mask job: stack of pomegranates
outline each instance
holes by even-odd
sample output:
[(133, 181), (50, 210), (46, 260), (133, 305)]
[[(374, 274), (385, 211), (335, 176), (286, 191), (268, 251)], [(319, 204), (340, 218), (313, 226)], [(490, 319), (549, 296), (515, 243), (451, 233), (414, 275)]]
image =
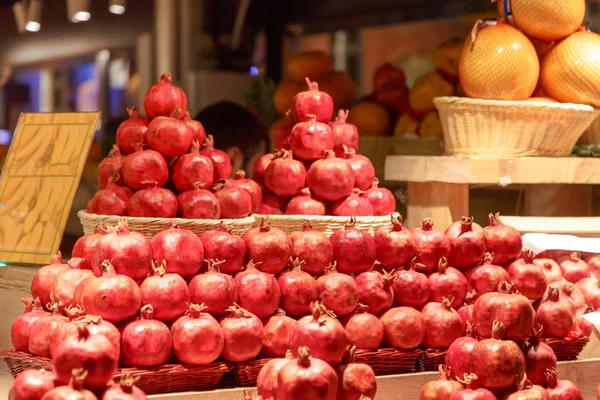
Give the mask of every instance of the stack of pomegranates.
[(230, 159), (225, 152), (214, 148), (212, 135), (207, 136), (201, 123), (191, 119), (187, 109), (187, 99), (183, 90), (171, 83), (171, 75), (167, 73), (161, 76), (157, 84), (150, 88), (144, 98), (144, 107), (147, 118), (141, 117), (137, 107), (128, 110), (130, 117), (119, 126), (117, 133), (117, 141), (108, 157), (101, 162), (98, 168), (98, 183), (100, 189), (88, 203), (87, 212), (98, 214), (140, 217), (169, 218), (177, 217), (200, 219), (243, 218), (257, 211), (262, 199), (260, 188), (254, 181), (245, 178), (244, 171), (240, 171), (231, 179), (232, 167)]
[(315, 215), (352, 216), (384, 216), (393, 213), (396, 207), (395, 197), (388, 189), (379, 188), (373, 165), (367, 157), (357, 154), (359, 133), (356, 126), (346, 122), (348, 111), (340, 110), (336, 120), (330, 123), (334, 110), (331, 95), (319, 90), (317, 82), (312, 82), (306, 77), (308, 88), (294, 97), (292, 109), (286, 114), (290, 121), (289, 125), (281, 128), (276, 132), (275, 152), (263, 156), (256, 161), (253, 172), (253, 179), (262, 187), (262, 202), (257, 210), (259, 214)]

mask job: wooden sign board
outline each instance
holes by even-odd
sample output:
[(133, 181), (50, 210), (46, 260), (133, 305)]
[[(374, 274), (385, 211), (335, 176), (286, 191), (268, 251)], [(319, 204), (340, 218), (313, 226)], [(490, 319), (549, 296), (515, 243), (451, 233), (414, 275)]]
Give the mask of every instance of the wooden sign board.
[(23, 113), (20, 117), (0, 178), (0, 261), (10, 263), (47, 264), (58, 250), (73, 201), (90, 148), (92, 141), (100, 120), (100, 112), (91, 113)]

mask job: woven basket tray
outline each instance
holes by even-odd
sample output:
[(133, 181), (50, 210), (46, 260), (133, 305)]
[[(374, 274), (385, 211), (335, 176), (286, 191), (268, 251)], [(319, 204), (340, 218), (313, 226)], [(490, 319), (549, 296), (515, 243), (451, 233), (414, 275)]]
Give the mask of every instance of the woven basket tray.
[(409, 373), (417, 371), (417, 360), (422, 357), (424, 352), (420, 349), (409, 350), (405, 350), (390, 348), (382, 348), (384, 349), (372, 350), (359, 349), (355, 353), (355, 362), (369, 364), (374, 371), (376, 375), (385, 375)]
[[(288, 234), (297, 231), (302, 231), (304, 220), (311, 221), (313, 230), (322, 232), (329, 236), (335, 232), (343, 229), (350, 221), (350, 217), (320, 216), (298, 215), (268, 215), (272, 227), (276, 227)], [(390, 215), (386, 216), (356, 217), (356, 229), (367, 231), (373, 235), (378, 228), (390, 224)], [(256, 214), (254, 225), (259, 227), (266, 215), (262, 215)]]
[(445, 364), (445, 358), (447, 353), (447, 349), (433, 349), (429, 348), (424, 351), (423, 357), (419, 360), (418, 364), (420, 368), (420, 371), (438, 371), (438, 364)]
[(589, 337), (584, 337), (577, 339), (568, 341), (563, 339), (546, 338), (542, 338), (542, 341), (552, 348), (557, 357), (557, 361), (563, 361), (576, 360), (583, 349), (589, 341)]
[(434, 102), (439, 112), (444, 131), (445, 154), (461, 156), (497, 157), (536, 156), (565, 157), (569, 156), (578, 139), (600, 113), (600, 111), (585, 105), (542, 102), (518, 101), (501, 101), (474, 99), (458, 97), (436, 97)]
[[(116, 379), (127, 373), (140, 378), (134, 383), (148, 395), (157, 394), (191, 391), (214, 390), (224, 374), (233, 369), (227, 362), (216, 362), (208, 365), (192, 365), (170, 364), (148, 369), (130, 368), (121, 368), (115, 375)], [(27, 368), (53, 370), (52, 360), (9, 349), (10, 350), (0, 350), (0, 359), (5, 361), (13, 377)]]
[(256, 380), (259, 373), (262, 367), (272, 359), (270, 358), (265, 358), (263, 359), (258, 359), (240, 363), (236, 363), (234, 367), (237, 375), (239, 386), (244, 387), (249, 387), (256, 386)]
[(232, 230), (232, 234), (240, 236), (254, 225), (255, 220), (253, 216), (239, 219), (210, 220), (200, 219), (164, 218), (122, 217), (105, 215), (90, 214), (81, 209), (78, 213), (85, 234), (91, 234), (97, 226), (101, 224), (116, 225), (121, 218), (125, 219), (128, 223), (130, 230), (142, 233), (149, 238), (153, 237), (156, 233), (169, 228), (173, 222), (178, 223), (181, 228), (189, 230), (199, 235), (209, 230), (218, 230), (222, 221)]

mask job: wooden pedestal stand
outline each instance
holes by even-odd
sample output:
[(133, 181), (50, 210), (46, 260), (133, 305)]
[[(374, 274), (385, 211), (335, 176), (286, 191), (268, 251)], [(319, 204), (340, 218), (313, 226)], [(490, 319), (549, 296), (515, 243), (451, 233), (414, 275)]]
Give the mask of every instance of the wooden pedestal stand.
[(506, 186), (513, 184), (526, 184), (535, 185), (528, 188), (525, 194), (525, 214), (539, 216), (589, 216), (592, 212), (592, 202), (591, 185), (600, 183), (600, 159), (586, 158), (538, 158), (494, 159), (462, 158), (447, 156), (387, 156), (385, 174), (385, 181), (400, 181), (408, 183), (407, 228), (419, 227), (422, 219), (428, 217), (433, 218), (440, 230), (469, 214), (469, 184)]

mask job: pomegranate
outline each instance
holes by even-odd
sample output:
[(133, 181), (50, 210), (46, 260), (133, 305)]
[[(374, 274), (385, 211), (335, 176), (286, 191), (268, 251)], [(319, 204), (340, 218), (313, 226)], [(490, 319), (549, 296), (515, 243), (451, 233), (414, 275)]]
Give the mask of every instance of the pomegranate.
[(301, 194), (291, 199), (287, 205), (286, 210), (286, 214), (291, 215), (318, 215), (322, 216), (327, 214), (327, 206), (325, 202), (311, 195), (310, 189), (308, 187), (301, 189)]
[(204, 250), (204, 257), (209, 260), (219, 260), (219, 271), (226, 274), (234, 274), (240, 271), (243, 265), (246, 252), (246, 246), (242, 238), (231, 234), (231, 229), (221, 222), (219, 230), (212, 230), (204, 232), (200, 237)]
[(449, 400), (496, 400), (496, 396), (491, 392), (484, 388), (475, 388), (476, 386), (477, 375), (473, 374), (464, 374), (463, 380), (456, 376), (456, 380), (466, 386), (466, 389), (456, 392), (450, 396)]
[(559, 260), (559, 264), (563, 274), (563, 276), (568, 282), (576, 283), (582, 279), (590, 277), (590, 271), (589, 267), (586, 262), (581, 259), (581, 254), (578, 252), (573, 252), (569, 257), (565, 258)]
[(143, 279), (146, 275), (152, 271), (151, 267), (151, 263), (153, 256), (153, 247), (149, 239), (139, 232), (130, 232), (127, 221), (121, 219), (118, 224), (115, 231), (103, 236), (98, 242), (96, 248), (96, 258), (100, 263), (106, 260), (111, 260), (111, 263), (117, 273), (128, 276), (135, 280)]
[(463, 385), (459, 382), (450, 379), (451, 377), (451, 370), (441, 363), (438, 367), (440, 377), (438, 381), (431, 381), (425, 384), (421, 390), (419, 400), (449, 400), (453, 394), (464, 389)]
[(257, 316), (235, 304), (228, 309), (229, 315), (222, 319), (220, 323), (224, 336), (224, 345), (222, 355), (226, 360), (234, 362), (242, 362), (250, 360), (256, 357), (259, 353), (261, 349), (263, 337), (263, 325), (261, 321)]
[(60, 336), (55, 332), (51, 339), (51, 353), (54, 354), (56, 350), (67, 337), (79, 335), (79, 325), (83, 324), (87, 325), (88, 332), (93, 335), (99, 334), (105, 336), (119, 353), (121, 336), (120, 331), (111, 323), (102, 319), (101, 317), (89, 314), (78, 318), (72, 323), (65, 323), (60, 330)]
[(204, 146), (200, 152), (200, 154), (210, 158), (213, 164), (213, 182), (217, 182), (223, 179), (230, 178), (232, 171), (232, 165), (228, 155), (224, 151), (214, 148), (214, 139), (212, 135), (208, 135), (208, 136), (204, 142)]
[(297, 158), (306, 161), (314, 161), (322, 158), (327, 150), (333, 151), (334, 145), (334, 136), (330, 127), (327, 123), (317, 122), (317, 115), (310, 114), (306, 116), (306, 122), (299, 122), (292, 128), (290, 136), (290, 145), (291, 149)]
[(175, 356), (183, 363), (188, 364), (209, 364), (216, 360), (220, 355), (224, 347), (224, 335), (220, 325), (206, 310), (205, 305), (189, 304), (189, 312), (175, 321), (171, 327), (171, 333), (173, 341), (173, 348)]
[(598, 280), (600, 277), (600, 255), (591, 255), (585, 260), (588, 265), (589, 269), (590, 267), (590, 271)]
[(338, 365), (344, 356), (348, 342), (344, 328), (340, 322), (332, 316), (322, 303), (316, 302), (311, 304), (311, 310), (312, 314), (301, 318), (290, 333), (289, 339), (289, 343), (292, 353), (295, 357), (299, 356), (299, 347), (304, 346), (308, 347), (314, 356), (332, 365)]
[(415, 308), (420, 308), (428, 301), (430, 294), (430, 282), (426, 275), (415, 270), (424, 268), (423, 264), (416, 263), (417, 256), (409, 262), (407, 269), (397, 269), (393, 271), (394, 279), (391, 287), (394, 294), (394, 299), (395, 303), (401, 306), (407, 306)]
[(276, 279), (271, 274), (258, 270), (254, 262), (250, 261), (245, 270), (236, 275), (234, 281), (238, 291), (239, 300), (239, 304), (250, 312), (261, 318), (265, 318), (273, 314), (277, 309), (280, 303), (281, 293)]
[(484, 257), (486, 250), (486, 240), (481, 226), (473, 222), (473, 217), (462, 217), (461, 221), (453, 223), (446, 229), (445, 234), (448, 238), (450, 242), (450, 254), (448, 258), (449, 263), (457, 268), (464, 268), (478, 264)]
[(355, 150), (358, 150), (359, 144), (359, 135), (357, 127), (354, 125), (346, 122), (349, 112), (350, 111), (340, 109), (334, 122), (329, 122), (329, 125), (332, 131), (334, 139), (334, 151), (337, 157), (343, 158), (345, 154), (345, 147)]
[(197, 304), (201, 304), (204, 306), (203, 310), (211, 315), (218, 316), (226, 314), (228, 308), (238, 301), (238, 289), (232, 276), (219, 272), (219, 266), (222, 261), (208, 259), (208, 272), (197, 275), (189, 282), (189, 291), (192, 303)]
[(312, 223), (308, 220), (303, 221), (303, 230), (294, 232), (289, 235), (291, 246), (291, 257), (305, 261), (301, 270), (314, 276), (319, 276), (323, 274), (332, 260), (333, 254), (333, 249), (329, 238), (322, 232), (312, 230)]
[(85, 382), (88, 375), (88, 371), (82, 368), (77, 368), (72, 370), (69, 385), (62, 386), (58, 386), (48, 391), (42, 396), (37, 398), (44, 400), (68, 400), (72, 399), (85, 400), (97, 400), (97, 397), (90, 391), (86, 389), (83, 389), (83, 383)]
[(121, 348), (121, 352), (120, 361), (124, 366), (141, 368), (162, 365), (168, 360), (171, 354), (172, 346), (172, 341), (169, 329), (163, 322), (153, 319), (153, 314), (154, 310), (151, 304), (146, 304), (141, 308), (140, 315), (140, 319), (127, 324), (122, 331)]
[(223, 179), (217, 185), (213, 186), (213, 190), (218, 202), (220, 209), (220, 217), (223, 219), (233, 219), (246, 217), (252, 213), (252, 198), (248, 192), (244, 189), (233, 185), (228, 181)]
[[(144, 109), (148, 118), (152, 119), (161, 116), (169, 116), (175, 108), (179, 107), (182, 111), (187, 109), (187, 99), (184, 91), (180, 88), (172, 84), (172, 78), (170, 73), (164, 73), (159, 78), (158, 83), (152, 86), (146, 93), (144, 97)], [(182, 120), (185, 116), (185, 113), (180, 113), (177, 117)]]
[(80, 322), (77, 320), (85, 314), (85, 310), (84, 310), (78, 306), (70, 306), (62, 310), (67, 317), (69, 319), (58, 326), (52, 332), (49, 339), (49, 350), (50, 358), (52, 358), (55, 352), (58, 347), (67, 336), (67, 333), (74, 330), (76, 332), (78, 331), (77, 324)]
[(514, 287), (519, 290), (521, 294), (531, 300), (537, 300), (542, 298), (547, 288), (547, 280), (542, 267), (532, 262), (535, 256), (534, 253), (529, 250), (525, 249), (522, 255), (523, 257), (511, 263), (507, 270)]
[(156, 182), (157, 187), (163, 186), (167, 181), (169, 177), (169, 172), (166, 160), (159, 152), (152, 150), (143, 150), (141, 145), (138, 145), (135, 152), (128, 155), (124, 160), (122, 170), (124, 180), (127, 186), (133, 190), (140, 190), (146, 188), (148, 184), (144, 182)]
[(292, 152), (284, 150), (274, 158), (266, 169), (264, 177), (265, 186), (275, 194), (282, 197), (287, 197), (299, 195), (301, 191), (306, 185), (306, 180), (307, 174), (306, 169), (303, 163), (297, 160), (293, 159)]
[(393, 193), (388, 188), (379, 188), (379, 179), (374, 178), (371, 186), (363, 195), (371, 204), (374, 216), (383, 216), (391, 214), (396, 210), (396, 199)]
[(339, 272), (350, 274), (358, 274), (369, 270), (372, 266), (376, 259), (377, 255), (375, 240), (368, 232), (359, 230), (355, 228), (356, 222), (355, 218), (351, 216), (349, 224), (345, 225), (345, 229), (333, 233), (330, 237), (333, 250), (333, 259), (337, 264), (337, 268)]
[(355, 188), (351, 194), (348, 197), (340, 199), (334, 202), (332, 208), (332, 215), (337, 216), (372, 216), (373, 212), (371, 204), (363, 196), (364, 192), (362, 192), (358, 189)]
[(101, 400), (147, 400), (146, 395), (141, 389), (134, 385), (135, 381), (139, 378), (130, 374), (126, 374), (122, 376), (118, 384), (114, 383), (108, 387), (105, 391)]
[(315, 356), (311, 357), (311, 352), (308, 347), (301, 347), (296, 349), (297, 358), (290, 361), (282, 367), (278, 375), (277, 384), (277, 393), (276, 398), (280, 399), (299, 400), (305, 399), (322, 400), (336, 400), (338, 392), (338, 386), (339, 382), (335, 370), (325, 361)]
[(463, 331), (462, 320), (459, 314), (452, 308), (453, 296), (443, 298), (441, 303), (435, 302), (430, 302), (425, 305), (421, 312), (425, 322), (425, 336), (423, 342), (424, 345), (430, 348), (447, 348), (457, 339), (463, 335)]
[(577, 287), (584, 296), (585, 302), (591, 306), (595, 310), (600, 310), (600, 283), (593, 278), (584, 278), (577, 283)]
[(129, 119), (121, 123), (118, 128), (116, 134), (116, 142), (120, 151), (124, 154), (129, 154), (135, 152), (135, 145), (143, 142), (150, 121), (148, 119), (141, 117), (137, 106), (127, 109)]
[(504, 281), (499, 284), (498, 292), (484, 294), (475, 301), (473, 311), (473, 318), (477, 332), (484, 338), (491, 337), (492, 333), (493, 323), (496, 320), (503, 323), (506, 333), (506, 339), (518, 342), (522, 342), (530, 335), (534, 320), (535, 312), (529, 300), (525, 297), (512, 291), (512, 287), (508, 282)]
[(252, 179), (256, 181), (260, 186), (264, 186), (264, 175), (268, 166), (275, 157), (279, 155), (280, 151), (274, 151), (276, 152), (266, 154), (258, 158), (255, 162), (253, 166), (253, 170)]
[(362, 273), (355, 277), (355, 281), (357, 284), (359, 291), (359, 301), (368, 306), (371, 313), (377, 315), (391, 308), (394, 298), (394, 294), (392, 287), (395, 277), (390, 273), (385, 270), (383, 274), (377, 271), (368, 271)]
[(511, 394), (505, 397), (504, 400), (550, 400), (549, 396), (545, 389), (541, 386), (532, 384), (526, 375), (523, 375), (520, 382), (517, 385), (518, 391)]
[(278, 283), (281, 294), (281, 307), (290, 315), (296, 317), (302, 316), (310, 313), (310, 304), (318, 300), (318, 288), (315, 279), (309, 274), (303, 271), (302, 267), (305, 262), (297, 258), (294, 260), (290, 259), (292, 266), (292, 270), (286, 272), (280, 275), (278, 279)]
[[(583, 292), (578, 288), (579, 284), (577, 286), (572, 283), (564, 281), (551, 285), (560, 288), (562, 294), (565, 294), (573, 303), (575, 307), (576, 311), (581, 311), (585, 310), (586, 306), (586, 299)], [(593, 282), (593, 278), (583, 282)]]
[(345, 158), (352, 168), (355, 178), (355, 182), (354, 187), (364, 191), (370, 188), (375, 177), (375, 170), (373, 165), (367, 157), (357, 154), (355, 150), (344, 145)]
[(462, 376), (469, 376), (470, 367), (471, 353), (473, 349), (479, 342), (476, 337), (474, 326), (468, 322), (467, 325), (466, 336), (458, 338), (451, 343), (446, 354), (445, 363), (450, 369), (457, 381)]
[(102, 189), (106, 188), (110, 178), (114, 176), (119, 177), (114, 181), (119, 185), (123, 184), (122, 172), (121, 174), (123, 163), (125, 157), (121, 153), (117, 145), (113, 145), (113, 147), (110, 151), (108, 157), (103, 159), (98, 166), (98, 186)]
[(450, 252), (450, 241), (443, 233), (433, 229), (433, 220), (430, 218), (423, 219), (421, 228), (414, 228), (410, 230), (412, 241), (416, 256), (416, 262), (423, 265), (422, 269), (425, 271), (432, 271), (437, 268), (440, 258), (449, 256)]
[(495, 260), (495, 256), (489, 252), (485, 254), (481, 266), (476, 267), (467, 274), (468, 284), (469, 289), (474, 290), (478, 296), (491, 292), (495, 292), (502, 281), (510, 281), (509, 275), (503, 267), (492, 264)]
[(274, 144), (274, 149), (290, 150), (290, 137), (291, 131), (294, 125), (291, 115), (291, 110), (288, 110), (285, 114), (285, 118), (282, 117), (280, 126), (274, 123), (270, 129), (276, 129), (274, 137), (275, 137)]
[(494, 254), (496, 263), (499, 265), (504, 265), (516, 259), (520, 256), (522, 249), (522, 240), (520, 234), (514, 227), (502, 224), (499, 219), (499, 213), (488, 215), (489, 223), (483, 230), (487, 246), (487, 251)]
[(563, 281), (564, 279), (562, 275), (562, 270), (557, 262), (549, 258), (536, 258), (532, 259), (533, 263), (541, 267), (546, 277), (547, 283), (549, 285), (555, 282)]
[(12, 344), (16, 351), (29, 352), (29, 340), (31, 328), (35, 322), (50, 315), (48, 312), (44, 311), (40, 299), (36, 298), (33, 304), (32, 310), (21, 315), (12, 323), (11, 330), (11, 336)]
[(468, 289), (468, 285), (467, 280), (461, 272), (455, 268), (448, 266), (448, 261), (444, 258), (440, 258), (438, 265), (438, 271), (429, 275), (430, 287), (430, 293), (429, 300), (435, 302), (442, 302), (443, 298), (448, 296), (453, 298), (452, 307), (457, 308), (463, 303), (466, 297)]
[(378, 349), (383, 341), (384, 335), (384, 330), (382, 322), (375, 315), (368, 313), (369, 307), (363, 304), (359, 304), (355, 312), (345, 317), (343, 321), (349, 345), (355, 346), (358, 349)]
[(289, 351), (289, 335), (298, 322), (286, 315), (284, 310), (278, 309), (275, 314), (264, 321), (264, 334), (262, 346), (262, 353), (268, 357), (282, 357), (286, 355), (286, 351)]
[(549, 400), (582, 400), (584, 399), (581, 393), (575, 384), (568, 380), (558, 380), (557, 377), (556, 368), (548, 368), (545, 372), (545, 379), (548, 388), (546, 390)]
[(277, 394), (278, 387), (277, 383), (278, 375), (281, 370), (288, 362), (292, 361), (291, 351), (289, 349), (284, 358), (276, 358), (269, 361), (262, 367), (257, 377), (256, 382), (257, 390), (260, 396), (265, 399), (273, 399)]
[(101, 238), (108, 232), (108, 227), (99, 224), (94, 230), (93, 234), (84, 235), (77, 240), (72, 251), (72, 257), (77, 258), (84, 258), (87, 262), (86, 267), (94, 268), (94, 272), (98, 271), (98, 269), (95, 265), (95, 257), (96, 245)]
[(377, 254), (377, 259), (385, 266), (389, 268), (394, 268), (401, 267), (406, 264), (409, 260), (415, 256), (415, 248), (412, 235), (409, 230), (403, 227), (402, 222), (402, 216), (397, 213), (391, 214), (391, 225), (378, 228), (374, 234), (374, 238)]
[(202, 265), (204, 254), (204, 250), (203, 245), (199, 237), (191, 231), (185, 229), (181, 229), (177, 223), (172, 223), (171, 227), (156, 234), (150, 241), (152, 248), (153, 259), (159, 262), (166, 261), (166, 272), (170, 274), (175, 273), (187, 278), (195, 275)]
[(260, 227), (253, 228), (245, 232), (242, 237), (245, 243), (247, 252), (247, 257), (255, 262), (255, 264), (260, 271), (275, 274), (281, 272), (286, 266), (292, 251), (290, 239), (281, 229), (272, 227), (268, 216), (262, 220)]
[(553, 350), (546, 344), (540, 341), (544, 329), (542, 325), (538, 324), (536, 328), (533, 329), (532, 334), (529, 338), (527, 343), (523, 350), (526, 362), (526, 374), (533, 384), (540, 385), (545, 385), (546, 381), (546, 371), (549, 369), (555, 369), (557, 365), (557, 358)]
[(326, 151), (323, 159), (315, 161), (308, 170), (307, 177), (307, 184), (311, 191), (318, 197), (325, 200), (334, 201), (344, 198), (352, 193), (354, 186), (354, 175), (350, 164), (344, 159), (335, 157), (334, 151)]
[(464, 304), (459, 308), (458, 307), (457, 311), (460, 316), (462, 320), (463, 326), (463, 330), (467, 331), (468, 327), (468, 324), (474, 324), (473, 317), (473, 310), (474, 306), (473, 304), (467, 305), (468, 304)]
[(177, 197), (168, 189), (157, 187), (156, 182), (145, 181), (149, 186), (147, 188), (137, 191), (130, 199), (127, 205), (127, 215), (134, 217), (167, 218), (174, 218), (177, 214), (178, 206)]
[(263, 193), (262, 203), (259, 205), (258, 214), (269, 215), (269, 214), (278, 215), (283, 215), (286, 213), (284, 211), (288, 205), (289, 199), (278, 196), (274, 194), (267, 190), (266, 189)]
[(29, 333), (29, 339), (28, 343), (29, 353), (37, 356), (49, 358), (50, 356), (50, 342), (53, 332), (61, 327), (64, 323), (68, 321), (66, 317), (62, 315), (63, 313), (63, 307), (62, 303), (51, 303), (46, 306), (51, 311), (50, 315), (43, 316), (31, 323)]
[(190, 292), (187, 284), (183, 278), (177, 273), (166, 273), (166, 263), (163, 259), (161, 263), (153, 261), (152, 269), (155, 275), (147, 277), (140, 285), (142, 303), (153, 306), (153, 315), (155, 319), (168, 322), (173, 320), (184, 314), (187, 309), (187, 304), (190, 300)]
[(105, 189), (100, 189), (88, 203), (86, 211), (93, 214), (113, 215), (124, 216), (128, 215), (128, 203), (133, 194), (129, 188), (120, 186), (115, 183), (117, 177), (111, 177)]
[(311, 82), (307, 76), (306, 80), (307, 86), (307, 91), (300, 92), (295, 95), (293, 101), (292, 114), (293, 120), (297, 122), (297, 123), (309, 121), (311, 114), (315, 116), (316, 121), (326, 124), (330, 122), (333, 114), (333, 109), (334, 105), (331, 96), (325, 92), (319, 91), (319, 87), (317, 82)]
[(205, 130), (203, 126), (199, 121), (193, 120), (189, 117), (189, 112), (186, 111), (185, 116), (182, 120), (191, 128), (193, 141), (197, 141), (198, 143), (203, 144), (206, 138), (206, 134)]
[(85, 368), (88, 373), (84, 381), (85, 386), (91, 388), (103, 388), (113, 377), (118, 367), (119, 356), (118, 351), (113, 345), (108, 338), (103, 335), (93, 334), (89, 331), (86, 324), (79, 324), (77, 335), (69, 336), (58, 346), (54, 355), (53, 363), (55, 372), (58, 380), (64, 383), (69, 381), (71, 376), (71, 371), (76, 368)]
[(349, 346), (348, 353), (348, 362), (344, 365), (337, 366), (337, 371), (339, 383), (337, 399), (350, 400), (358, 400), (367, 398), (374, 399), (377, 389), (377, 384), (374, 371), (369, 365), (362, 363), (356, 363), (354, 359), (354, 355), (356, 348), (355, 346)]
[[(182, 218), (201, 219), (216, 219), (220, 218), (221, 214), (220, 204), (217, 198), (214, 194), (207, 190), (196, 188), (195, 189), (183, 192), (177, 196), (177, 199), (179, 212)], [(202, 184), (198, 183), (198, 187)]]
[(421, 313), (413, 308), (409, 307), (395, 307), (385, 312), (380, 318), (384, 328), (385, 336), (385, 341), (392, 347), (403, 349), (412, 349), (420, 346), (424, 339), (425, 333), (425, 322)]
[(110, 260), (104, 260), (100, 266), (103, 273), (101, 277), (92, 280), (87, 283), (85, 291), (83, 295), (83, 306), (87, 312), (93, 315), (97, 315), (110, 322), (120, 322), (137, 314), (142, 304), (141, 296), (141, 292), (136, 282), (131, 278), (125, 275), (117, 274)]
[(320, 276), (317, 280), (317, 285), (319, 292), (319, 299), (327, 309), (331, 310), (339, 317), (345, 316), (355, 310), (359, 301), (359, 289), (357, 284), (353, 278), (346, 274), (337, 272), (335, 262), (327, 268), (325, 275)]
[(196, 188), (205, 189), (210, 189), (213, 184), (213, 163), (209, 157), (199, 154), (200, 148), (200, 143), (194, 139), (191, 145), (190, 152), (179, 157), (175, 162), (172, 168), (171, 175), (172, 181), (176, 189), (180, 191), (192, 190)]
[(42, 369), (38, 370), (34, 369), (26, 369), (18, 374), (15, 378), (8, 395), (8, 400), (37, 400), (42, 398), (45, 394), (59, 385), (53, 372)]
[(51, 258), (51, 262), (50, 264), (40, 268), (34, 275), (31, 285), (31, 290), (33, 298), (39, 298), (42, 305), (45, 306), (51, 301), (51, 291), (59, 274), (60, 274), (69, 270), (69, 266), (67, 264), (63, 264), (62, 257), (62, 253), (59, 251), (56, 255)]
[(232, 185), (240, 187), (246, 190), (250, 195), (252, 199), (252, 213), (256, 213), (258, 211), (258, 207), (262, 201), (262, 192), (260, 187), (254, 180), (246, 178), (245, 171), (241, 170), (236, 172), (235, 179), (230, 181)]
[(471, 355), (470, 370), (478, 376), (478, 384), (483, 387), (491, 390), (508, 388), (515, 385), (518, 376), (522, 376), (525, 372), (525, 358), (517, 344), (510, 340), (503, 340), (508, 338), (506, 335), (506, 329), (503, 323), (499, 321), (494, 321), (493, 326), (491, 339), (485, 339), (479, 342), (472, 350)]
[(550, 337), (565, 338), (575, 325), (575, 309), (572, 303), (568, 301), (560, 301), (559, 295), (560, 293), (559, 289), (552, 286), (548, 288), (548, 294), (547, 299), (538, 306), (536, 315), (536, 319), (543, 327), (545, 336)]
[[(575, 331), (580, 331), (581, 336), (590, 337), (594, 330), (595, 329), (593, 324), (582, 316), (595, 311), (588, 305), (581, 313), (577, 318), (576, 323), (576, 327)], [(580, 337), (579, 335), (576, 336)]]

